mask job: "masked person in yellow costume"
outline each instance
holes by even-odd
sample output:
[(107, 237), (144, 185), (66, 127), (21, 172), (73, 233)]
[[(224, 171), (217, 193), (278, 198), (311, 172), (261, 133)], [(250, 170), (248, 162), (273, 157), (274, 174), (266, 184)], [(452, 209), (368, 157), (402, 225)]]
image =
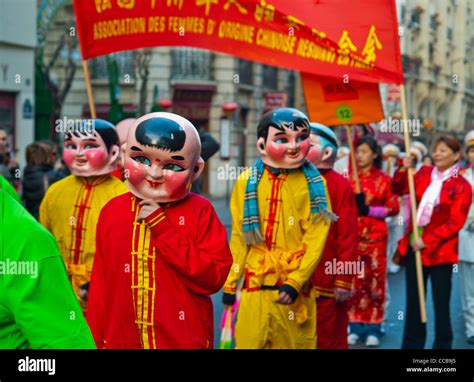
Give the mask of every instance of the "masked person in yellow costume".
[(65, 135), (63, 157), (65, 162), (71, 171), (71, 175), (53, 184), (48, 190), (40, 206), (39, 220), (53, 235), (57, 240), (61, 255), (66, 265), (68, 274), (74, 291), (77, 295), (84, 313), (87, 309), (88, 288), (96, 246), (96, 227), (100, 211), (105, 204), (114, 197), (127, 192), (126, 186), (118, 179), (110, 175), (116, 169), (116, 162), (119, 155), (119, 140), (113, 124), (107, 121), (99, 119), (83, 120), (81, 125), (68, 129)]
[(223, 303), (228, 307), (234, 304), (238, 281), (243, 276), (242, 292), (235, 330), (235, 348), (259, 349), (270, 348), (314, 348), (316, 332), (316, 309), (314, 296), (310, 296), (310, 279), (321, 257), (332, 220), (337, 218), (331, 212), (325, 181), (313, 164), (306, 160), (310, 145), (310, 125), (307, 117), (300, 111), (290, 108), (280, 108), (265, 114), (257, 127), (257, 147), (261, 155), (251, 168), (240, 175), (236, 183), (231, 197), (232, 229), (230, 246), (234, 261), (224, 288)]

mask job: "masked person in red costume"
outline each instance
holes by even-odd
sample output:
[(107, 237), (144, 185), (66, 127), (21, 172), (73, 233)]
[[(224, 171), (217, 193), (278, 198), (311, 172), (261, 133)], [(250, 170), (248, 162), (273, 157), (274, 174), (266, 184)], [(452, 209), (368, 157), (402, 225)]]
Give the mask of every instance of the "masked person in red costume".
[(311, 147), (307, 157), (317, 168), (325, 179), (333, 212), (340, 218), (332, 223), (321, 260), (312, 277), (312, 281), (317, 297), (317, 349), (347, 349), (348, 303), (351, 293), (351, 288), (356, 269), (358, 237), (357, 226), (357, 211), (354, 193), (348, 180), (333, 170), (333, 166), (337, 155), (338, 144), (336, 136), (331, 129), (318, 123), (310, 123), (311, 133)]
[[(119, 122), (116, 126), (116, 130), (119, 140), (120, 147), (121, 146), (126, 143), (127, 139), (128, 131), (133, 124), (135, 123), (136, 119), (134, 118), (128, 118)], [(121, 180), (125, 180), (125, 176), (123, 167), (123, 163), (121, 160), (117, 162), (116, 170), (111, 174)]]
[(96, 259), (92, 273), (88, 321), (98, 348), (208, 348), (213, 346), (213, 308), (210, 295), (218, 291), (224, 283), (232, 262), (225, 229), (208, 200), (189, 191), (192, 183), (202, 172), (204, 164), (200, 156), (201, 143), (195, 127), (187, 120), (175, 114), (161, 112), (144, 115), (130, 128), (126, 144), (122, 148), (127, 187), (131, 192), (111, 200), (102, 210), (97, 228), (97, 246)]

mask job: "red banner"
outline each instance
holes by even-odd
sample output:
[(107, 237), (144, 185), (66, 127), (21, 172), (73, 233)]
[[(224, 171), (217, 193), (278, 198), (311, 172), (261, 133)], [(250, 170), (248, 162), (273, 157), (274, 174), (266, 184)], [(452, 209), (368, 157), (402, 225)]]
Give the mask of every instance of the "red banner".
[(394, 0), (313, 0), (106, 0), (73, 0), (83, 58), (85, 59), (118, 51), (157, 46), (191, 46), (226, 53), (245, 59), (294, 70), (335, 77), (348, 77), (352, 80), (393, 83), (403, 83), (403, 75), (400, 56)]

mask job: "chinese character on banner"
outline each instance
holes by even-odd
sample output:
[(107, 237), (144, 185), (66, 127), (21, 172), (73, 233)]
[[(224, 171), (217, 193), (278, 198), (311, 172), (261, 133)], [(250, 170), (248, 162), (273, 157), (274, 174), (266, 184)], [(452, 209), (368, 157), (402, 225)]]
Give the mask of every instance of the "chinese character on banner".
[(376, 33), (374, 24), (372, 25), (369, 31), (369, 33), (362, 53), (363, 57), (365, 55), (364, 59), (365, 63), (370, 64), (375, 63), (376, 59), (376, 55), (375, 50), (381, 50), (383, 46), (382, 45)]
[(349, 56), (351, 52), (355, 52), (357, 51), (357, 47), (353, 44), (348, 34), (347, 30), (344, 30), (342, 35), (338, 43), (338, 45), (340, 49), (338, 51), (340, 55), (338, 58), (337, 63), (339, 65), (347, 65), (349, 62)]
[(117, 3), (118, 7), (128, 9), (133, 9), (135, 5), (135, 0), (117, 0)]
[(275, 7), (272, 5), (266, 3), (265, 0), (261, 0), (260, 2), (261, 3), (256, 5), (255, 13), (254, 16), (256, 20), (260, 22), (261, 22), (263, 18), (265, 21), (270, 21), (270, 22), (274, 20)]
[(175, 6), (175, 7), (177, 6), (179, 10), (181, 10), (183, 6), (184, 0), (167, 0), (167, 5), (168, 7)]
[(293, 27), (299, 30), (299, 25), (303, 26), (305, 25), (304, 22), (303, 22), (295, 17), (291, 16), (285, 16), (285, 20), (286, 18), (288, 21), (288, 25), (290, 28)]
[(97, 12), (100, 13), (105, 10), (113, 8), (112, 7), (111, 0), (95, 0), (95, 4)]
[(324, 39), (326, 37), (326, 33), (318, 30), (316, 28), (312, 28), (312, 34), (322, 39)]
[(223, 5), (224, 10), (228, 10), (229, 8), (232, 4), (236, 6), (240, 13), (244, 14), (248, 14), (248, 11), (240, 4), (239, 4), (238, 0), (228, 0), (224, 6)]
[(196, 0), (196, 6), (200, 6), (205, 5), (206, 9), (205, 10), (206, 17), (207, 16), (209, 15), (212, 4), (218, 4), (218, 0)]
[(355, 52), (357, 51), (357, 47), (353, 44), (346, 30), (344, 30), (342, 35), (338, 43), (339, 48), (340, 46), (339, 52), (344, 55), (349, 55), (350, 51)]

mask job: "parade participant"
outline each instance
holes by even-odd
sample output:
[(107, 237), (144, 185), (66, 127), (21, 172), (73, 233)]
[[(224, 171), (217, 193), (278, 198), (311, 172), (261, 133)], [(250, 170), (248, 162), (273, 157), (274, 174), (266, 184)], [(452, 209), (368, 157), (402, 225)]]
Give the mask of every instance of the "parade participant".
[[(355, 157), (359, 175), (361, 193), (356, 195), (356, 202), (359, 214), (358, 223), (359, 243), (358, 252), (362, 276), (354, 278), (353, 289), (353, 296), (350, 302), (351, 307), (349, 311), (350, 333), (348, 337), (348, 342), (351, 346), (360, 340), (365, 340), (366, 346), (376, 346), (380, 345), (381, 325), (384, 318), (386, 279), (386, 273), (387, 225), (385, 221), (385, 217), (398, 215), (399, 209), (397, 196), (391, 193), (391, 178), (381, 170), (381, 151), (375, 139), (369, 135), (359, 139), (356, 146)], [(355, 182), (351, 181), (354, 189), (355, 189)]]
[[(459, 276), (460, 282), (461, 302), (465, 321), (466, 333), (468, 343), (474, 345), (474, 204), (471, 204), (466, 224), (459, 234)], [(472, 130), (465, 136), (465, 141), (466, 153), (469, 167), (460, 172), (470, 184), (474, 194), (474, 130)]]
[[(120, 147), (126, 143), (128, 131), (135, 122), (137, 120), (134, 118), (128, 118), (119, 122), (116, 126), (116, 130), (119, 140)], [(121, 180), (125, 180), (126, 176), (123, 166), (122, 160), (117, 160), (116, 168), (111, 174)]]
[(426, 155), (424, 155), (422, 159), (422, 164), (426, 166), (433, 166), (434, 164), (432, 157), (428, 154)]
[(281, 108), (269, 112), (263, 116), (257, 128), (257, 147), (261, 157), (237, 179), (231, 198), (232, 228), (230, 245), (234, 261), (224, 288), (223, 303), (228, 307), (234, 304), (238, 280), (244, 275), (242, 291), (235, 330), (235, 348), (315, 348), (316, 323), (315, 300), (311, 294), (309, 281), (321, 257), (330, 226), (329, 222), (336, 219), (330, 210), (325, 182), (315, 167), (305, 159), (310, 147), (310, 126), (307, 117), (300, 111), (290, 108)]
[[(214, 139), (210, 133), (201, 128), (198, 131), (201, 143), (201, 157), (205, 163), (214, 155), (219, 151), (220, 147), (219, 143)], [(191, 190), (193, 192), (199, 194), (202, 192), (202, 180), (200, 176), (193, 184)]]
[(396, 145), (392, 144), (387, 144), (382, 147), (383, 161), (382, 168), (385, 173), (392, 177), (397, 167), (399, 155), (400, 155), (400, 149)]
[[(452, 345), (452, 334), (450, 316), (450, 297), (453, 266), (458, 260), (458, 234), (465, 223), (471, 203), (472, 193), (470, 184), (459, 173), (459, 162), (461, 154), (461, 146), (455, 138), (445, 135), (436, 140), (433, 153), (434, 167), (423, 166), (414, 176), (416, 199), (418, 210), (416, 218), (420, 231), (419, 241), (414, 241), (412, 223), (408, 227), (405, 235), (399, 243), (396, 259), (406, 264), (406, 312), (402, 349), (424, 349), (426, 337), (426, 324), (421, 322), (415, 262), (415, 251), (420, 250), (423, 267), (423, 276), (425, 287), (430, 277), (435, 314), (435, 337), (433, 349), (449, 349)], [(403, 160), (403, 167), (396, 171), (393, 181), (393, 191), (400, 195), (409, 193), (406, 168), (413, 167), (413, 160), (408, 157)]]
[(116, 127), (116, 131), (118, 135), (120, 146), (124, 145), (126, 142), (129, 129), (133, 126), (136, 121), (136, 118), (127, 118), (117, 123)]
[(65, 133), (63, 158), (71, 172), (71, 175), (51, 185), (47, 191), (40, 205), (39, 220), (53, 235), (57, 240), (61, 254), (66, 265), (73, 289), (77, 294), (83, 310), (87, 310), (87, 290), (95, 254), (96, 238), (96, 227), (100, 210), (110, 199), (127, 191), (126, 186), (116, 178), (109, 175), (115, 168), (119, 152), (119, 145), (118, 138), (113, 125), (105, 120), (84, 120), (80, 126), (76, 126)]
[[(388, 226), (387, 255), (387, 264), (389, 273), (397, 273), (400, 269), (399, 265), (393, 264), (392, 259), (393, 255), (396, 251), (397, 245), (404, 233), (404, 228), (403, 224), (399, 224), (402, 220), (398, 219), (403, 216), (404, 211), (401, 208), (399, 213), (397, 216), (387, 217), (386, 221)], [(383, 159), (382, 170), (391, 177), (392, 177), (397, 168), (400, 155), (400, 150), (395, 144), (386, 144), (382, 149)], [(405, 201), (399, 199), (399, 204)], [(389, 295), (387, 292), (387, 302)]]
[(423, 165), (423, 152), (417, 147), (412, 145), (410, 148), (410, 154), (411, 156), (414, 160), (414, 167), (415, 171), (418, 171)]
[(93, 270), (87, 319), (98, 348), (213, 348), (213, 308), (210, 295), (217, 292), (224, 283), (232, 262), (232, 258), (227, 242), (226, 231), (208, 200), (189, 191), (192, 183), (202, 172), (204, 164), (200, 156), (201, 143), (195, 127), (187, 119), (171, 113), (159, 112), (143, 116), (130, 128), (126, 144), (121, 148), (125, 169), (129, 174), (126, 182), (130, 192), (112, 199), (102, 210), (97, 227), (97, 251)]
[[(341, 151), (338, 155), (338, 159), (334, 165), (334, 170), (346, 177), (348, 173), (352, 171), (352, 169), (349, 169), (351, 160), (351, 156), (350, 149), (346, 147), (341, 147)], [(352, 130), (353, 134), (352, 138), (352, 146), (355, 147), (359, 138), (366, 136), (374, 136), (375, 132), (374, 127), (370, 124), (362, 124), (360, 125), (352, 125)]]
[(412, 141), (411, 144), (412, 147), (416, 148), (420, 151), (422, 155), (420, 156), (423, 158), (428, 155), (430, 154), (426, 145), (419, 141)]
[(333, 168), (337, 173), (342, 174), (347, 176), (349, 167), (350, 155), (350, 151), (349, 147), (345, 146), (340, 146), (338, 149), (336, 160), (334, 164)]
[(0, 349), (95, 349), (92, 337), (67, 277), (63, 262), (54, 239), (22, 206), (3, 190), (0, 191)]
[(307, 157), (317, 168), (325, 179), (333, 212), (339, 217), (337, 222), (332, 223), (321, 260), (312, 277), (312, 283), (316, 293), (317, 315), (317, 349), (347, 349), (348, 304), (347, 302), (350, 297), (352, 281), (355, 275), (355, 269), (352, 265), (356, 263), (357, 257), (358, 234), (357, 229), (357, 211), (355, 203), (355, 196), (348, 180), (332, 169), (336, 156), (338, 145), (336, 136), (330, 128), (317, 123), (311, 123), (311, 147)]

